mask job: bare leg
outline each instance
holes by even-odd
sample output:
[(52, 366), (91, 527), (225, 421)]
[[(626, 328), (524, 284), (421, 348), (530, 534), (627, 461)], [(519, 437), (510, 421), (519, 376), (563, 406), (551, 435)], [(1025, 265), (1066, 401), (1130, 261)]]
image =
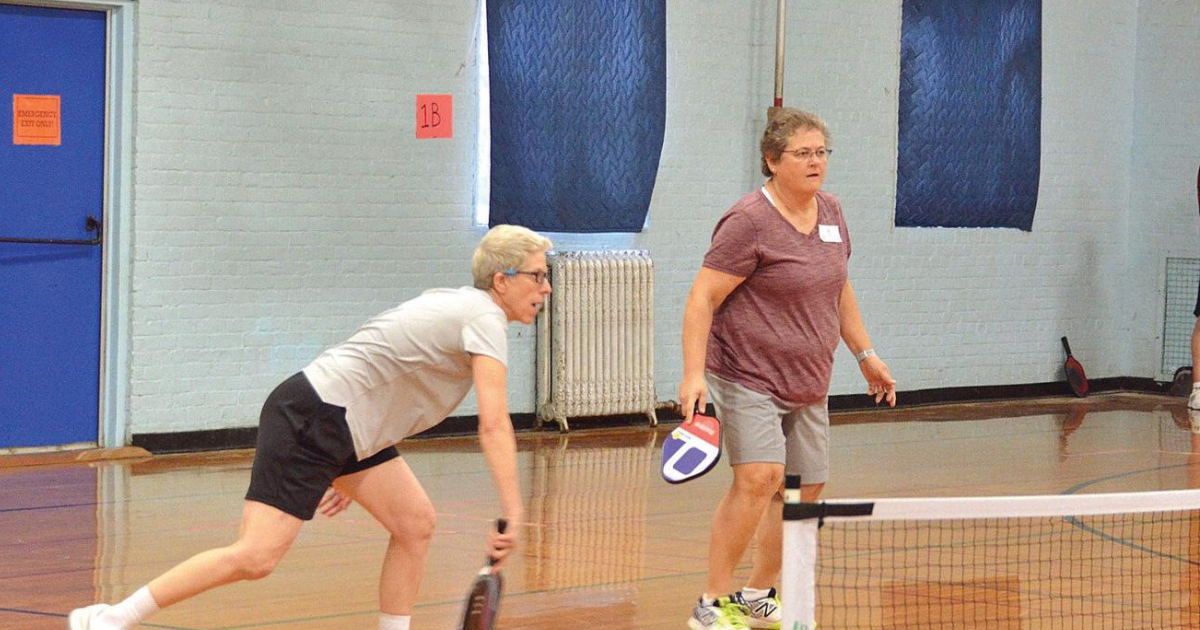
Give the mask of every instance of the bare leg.
[(388, 615), (411, 615), (423, 575), (436, 518), (433, 506), (421, 485), (405, 461), (400, 457), (361, 472), (339, 478), (333, 483), (339, 491), (353, 498), (378, 520), (391, 535), (381, 571), (380, 592), (380, 611)]
[(1192, 334), (1190, 342), (1192, 363), (1193, 368), (1192, 375), (1193, 385), (1200, 383), (1200, 318), (1197, 318)]
[[(757, 529), (756, 538), (757, 543), (754, 555), (754, 562), (747, 586), (751, 588), (768, 589), (774, 585), (782, 567), (782, 523), (783, 501), (782, 488), (771, 497), (770, 503), (765, 511)], [(804, 485), (801, 488), (801, 501), (812, 502), (818, 499), (824, 487), (824, 483)]]
[(161, 609), (216, 587), (237, 581), (260, 579), (269, 575), (291, 546), (303, 524), (302, 520), (262, 503), (245, 501), (238, 540), (230, 546), (204, 551), (186, 560), (150, 582), (148, 588)]
[(729, 592), (733, 572), (750, 542), (755, 530), (772, 498), (782, 484), (785, 467), (781, 464), (763, 462), (734, 465), (734, 482), (714, 513), (710, 543), (708, 577), (705, 591), (711, 597), (717, 597)]

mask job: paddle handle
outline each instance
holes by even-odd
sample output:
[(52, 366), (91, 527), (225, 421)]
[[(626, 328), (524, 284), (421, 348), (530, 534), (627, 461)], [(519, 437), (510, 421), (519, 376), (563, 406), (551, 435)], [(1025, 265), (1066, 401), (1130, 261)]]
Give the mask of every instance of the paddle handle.
[(699, 405), (699, 400), (694, 401), (692, 417), (693, 419), (697, 415), (701, 415), (701, 411)]
[[(496, 520), (496, 529), (498, 533), (502, 534), (506, 531), (508, 523), (505, 518), (500, 518)], [(493, 557), (489, 556), (488, 561), (488, 566), (490, 567), (496, 565), (497, 559)]]
[(1062, 345), (1068, 357), (1072, 357), (1072, 353), (1066, 336), (1062, 336), (1061, 341)]

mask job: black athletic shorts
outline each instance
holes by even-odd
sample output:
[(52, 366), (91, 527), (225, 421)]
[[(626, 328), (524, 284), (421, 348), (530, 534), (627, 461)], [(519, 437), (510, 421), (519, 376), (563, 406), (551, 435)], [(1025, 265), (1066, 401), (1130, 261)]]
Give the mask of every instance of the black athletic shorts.
[(288, 378), (271, 393), (262, 408), (250, 484), (246, 499), (264, 503), (303, 520), (311, 520), (322, 497), (335, 478), (364, 470), (398, 457), (396, 447), (389, 447), (362, 461), (357, 460), (351, 434), (345, 419), (345, 408), (322, 402), (304, 374), (300, 372)]
[(1200, 285), (1198, 285), (1198, 290), (1197, 301), (1193, 313), (1195, 316), (1200, 317)]

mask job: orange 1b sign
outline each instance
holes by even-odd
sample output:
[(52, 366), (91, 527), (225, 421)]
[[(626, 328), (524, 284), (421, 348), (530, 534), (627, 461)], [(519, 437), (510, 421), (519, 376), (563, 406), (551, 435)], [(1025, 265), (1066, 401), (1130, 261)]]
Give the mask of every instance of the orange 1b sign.
[(13, 145), (40, 145), (61, 146), (61, 97), (57, 95), (35, 95), (13, 94)]
[(416, 139), (453, 138), (453, 99), (451, 94), (417, 94), (416, 99)]

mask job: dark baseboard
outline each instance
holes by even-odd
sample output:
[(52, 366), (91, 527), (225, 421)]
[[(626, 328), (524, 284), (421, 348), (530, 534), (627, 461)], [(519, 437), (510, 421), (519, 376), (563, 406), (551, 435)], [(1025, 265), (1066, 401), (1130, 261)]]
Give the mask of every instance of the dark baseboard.
[[(413, 436), (406, 439), (416, 439), (432, 437), (472, 436), (477, 433), (478, 423), (478, 416), (457, 416), (449, 417), (439, 424)], [(514, 429), (519, 432), (524, 431), (529, 431), (537, 429), (536, 415), (532, 413), (516, 413), (510, 415)]]
[[(1074, 395), (1065, 381), (1040, 383), (985, 386), (973, 386), (906, 391), (899, 392), (898, 399), (905, 407), (920, 405), (947, 404), (999, 400), (1011, 400)], [(1119, 392), (1166, 393), (1170, 384), (1159, 382), (1149, 378), (1125, 377), (1113, 377), (1089, 380), (1089, 393)], [(873, 398), (863, 394), (829, 396), (829, 408), (832, 412), (875, 408)]]
[(249, 427), (167, 433), (133, 434), (132, 445), (143, 448), (155, 454), (210, 451), (253, 448), (256, 442), (257, 426)]
[[(904, 407), (999, 400), (1012, 400), (1073, 395), (1065, 382), (1042, 383), (926, 389), (900, 392), (899, 399)], [(254, 448), (257, 427), (166, 433), (133, 434), (132, 445), (157, 454)], [(1114, 377), (1088, 381), (1092, 393), (1119, 392), (1166, 393), (1169, 385), (1148, 378)], [(409, 439), (475, 435), (478, 424), (478, 416), (455, 416)], [(570, 419), (573, 426), (591, 429), (646, 425), (646, 416), (638, 414)], [(829, 396), (830, 411), (846, 411), (876, 408), (872, 398), (864, 394)], [(539, 428), (535, 415), (531, 413), (512, 414), (514, 429), (520, 432), (535, 431), (557, 431), (557, 426), (550, 422)], [(657, 411), (661, 423), (677, 422), (682, 418), (668, 407)], [(709, 413), (714, 412), (709, 404)]]

